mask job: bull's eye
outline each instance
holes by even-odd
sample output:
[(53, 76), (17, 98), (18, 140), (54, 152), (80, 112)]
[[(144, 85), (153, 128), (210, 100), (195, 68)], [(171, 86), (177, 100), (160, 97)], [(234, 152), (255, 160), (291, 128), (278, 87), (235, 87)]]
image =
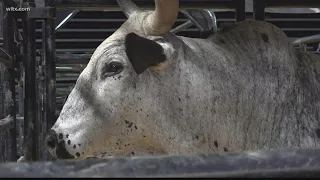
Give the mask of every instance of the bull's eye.
[(105, 77), (108, 77), (113, 76), (119, 73), (123, 70), (123, 65), (119, 62), (109, 62), (111, 63), (107, 64), (103, 70), (103, 75), (101, 76)]

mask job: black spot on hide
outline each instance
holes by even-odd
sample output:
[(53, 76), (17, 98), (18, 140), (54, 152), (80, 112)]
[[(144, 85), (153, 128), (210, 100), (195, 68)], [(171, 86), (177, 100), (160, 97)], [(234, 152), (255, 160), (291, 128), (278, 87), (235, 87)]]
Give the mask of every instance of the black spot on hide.
[(130, 153), (133, 155), (135, 155), (135, 153), (133, 152)]
[(78, 144), (79, 148), (81, 145), (82, 144)]
[(67, 139), (69, 136), (69, 134), (67, 134), (66, 137)]
[(320, 138), (320, 129), (316, 129), (316, 132), (317, 138)]
[(199, 139), (199, 136), (197, 135), (194, 137), (197, 139)]
[(224, 148), (224, 152), (228, 152), (228, 150), (225, 146)]
[(218, 147), (218, 143), (215, 139), (214, 144), (214, 145), (217, 149)]
[(71, 143), (71, 141), (69, 140), (67, 142), (69, 146)]
[(222, 39), (219, 40), (221, 44), (225, 44), (225, 41)]
[(79, 157), (80, 155), (79, 151), (78, 153), (77, 151), (76, 156)]
[(126, 54), (133, 67), (137, 74), (140, 74), (145, 70), (151, 66), (164, 62), (166, 59), (166, 57), (164, 53), (164, 50), (160, 45), (153, 41), (145, 38), (141, 37), (134, 33), (130, 33), (126, 36), (125, 41), (125, 48)]
[(268, 35), (267, 35), (264, 33), (262, 33), (261, 36), (264, 42), (268, 43), (269, 41)]
[(129, 125), (126, 127), (131, 128), (133, 124), (133, 123), (126, 120), (125, 119), (125, 124)]
[(76, 145), (74, 145), (73, 148), (76, 149)]
[(135, 126), (134, 127), (137, 131), (137, 126)]

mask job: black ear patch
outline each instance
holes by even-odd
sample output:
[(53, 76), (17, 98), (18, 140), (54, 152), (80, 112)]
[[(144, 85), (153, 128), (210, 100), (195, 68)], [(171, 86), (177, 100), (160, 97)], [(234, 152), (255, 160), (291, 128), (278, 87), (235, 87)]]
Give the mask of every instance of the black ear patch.
[(165, 61), (166, 57), (164, 53), (164, 50), (160, 45), (153, 41), (139, 36), (134, 33), (131, 33), (126, 36), (125, 41), (125, 50), (128, 58), (131, 63), (137, 74), (140, 74), (149, 67), (153, 66)]

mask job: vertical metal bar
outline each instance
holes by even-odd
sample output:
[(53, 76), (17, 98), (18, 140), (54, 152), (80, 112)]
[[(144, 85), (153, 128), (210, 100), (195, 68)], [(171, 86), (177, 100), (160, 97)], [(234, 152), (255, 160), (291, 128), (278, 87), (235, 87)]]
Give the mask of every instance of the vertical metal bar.
[(14, 127), (9, 130), (10, 136), (10, 160), (12, 161), (16, 161), (17, 159), (17, 153), (16, 132), (16, 114), (15, 85), (15, 55), (14, 57), (15, 52), (14, 33), (13, 25), (14, 21), (11, 12), (6, 12), (3, 21), (3, 31), (4, 45), (4, 49), (9, 55), (13, 57), (12, 60), (12, 68), (8, 69), (9, 77), (9, 86), (11, 93), (11, 98), (10, 96), (12, 102), (11, 105), (8, 110), (10, 114), (13, 119), (13, 126)]
[(39, 117), (37, 125), (39, 129), (39, 134), (38, 141), (40, 148), (38, 148), (38, 155), (39, 155), (38, 159), (41, 160), (45, 160), (44, 157), (44, 151), (43, 153), (44, 147), (44, 141), (46, 130), (46, 121), (47, 123), (46, 116), (46, 110), (45, 106), (46, 98), (46, 93), (45, 72), (45, 66), (46, 68), (45, 59), (45, 41), (46, 37), (45, 28), (45, 20), (43, 20), (42, 23), (42, 40), (40, 58), (39, 66), (38, 71), (38, 92), (37, 96), (38, 100), (38, 113)]
[(236, 10), (236, 20), (237, 22), (244, 21), (246, 18), (245, 4), (245, 0), (234, 0), (234, 2)]
[(36, 91), (37, 90), (36, 83), (36, 41), (35, 30), (36, 28), (35, 23), (35, 19), (27, 18), (26, 21), (27, 31), (26, 56), (25, 66), (24, 64), (25, 70), (25, 105), (24, 103), (25, 110), (24, 114), (25, 122), (25, 137), (24, 141), (25, 145), (25, 159), (28, 161), (33, 161), (37, 160), (37, 140), (38, 136), (36, 124), (37, 116)]
[(48, 125), (47, 129), (50, 129), (54, 124), (56, 120), (54, 117), (55, 117), (55, 113), (56, 87), (56, 75), (55, 44), (55, 10), (51, 10), (53, 18), (47, 19), (45, 20), (46, 24), (46, 35), (47, 33), (46, 42), (46, 52), (45, 50), (46, 57), (47, 72), (46, 74), (47, 85), (48, 104), (47, 102), (48, 114), (47, 113), (48, 120)]
[(45, 4), (48, 9), (50, 13), (50, 18), (46, 18), (44, 21), (43, 30), (43, 43), (44, 65), (44, 73), (45, 83), (44, 88), (45, 92), (44, 103), (44, 114), (45, 116), (42, 123), (42, 132), (41, 136), (43, 136), (40, 143), (42, 151), (42, 158), (45, 160), (51, 160), (51, 156), (46, 150), (44, 144), (44, 139), (48, 132), (54, 124), (56, 120), (55, 118), (56, 104), (56, 77), (55, 46), (55, 25), (56, 9), (50, 7), (54, 4), (49, 0), (46, 0)]
[(265, 1), (263, 0), (253, 0), (253, 16), (255, 20), (259, 20), (264, 21), (265, 19)]
[[(6, 146), (7, 142), (7, 132), (0, 132), (0, 162), (6, 162), (8, 157), (6, 154), (7, 150)], [(6, 73), (5, 65), (1, 64), (0, 65), (0, 101), (3, 102), (4, 102), (5, 98), (5, 92), (6, 90), (5, 85), (7, 80), (5, 76), (7, 72)], [(4, 34), (3, 35), (4, 23), (4, 17), (6, 12), (5, 8), (5, 4), (1, 1), (1, 17), (0, 22), (1, 27), (0, 32), (1, 32), (0, 36), (3, 38)], [(3, 118), (7, 116), (8, 115), (5, 109), (5, 103), (0, 103), (0, 118)], [(7, 38), (3, 39), (6, 40), (6, 39)]]

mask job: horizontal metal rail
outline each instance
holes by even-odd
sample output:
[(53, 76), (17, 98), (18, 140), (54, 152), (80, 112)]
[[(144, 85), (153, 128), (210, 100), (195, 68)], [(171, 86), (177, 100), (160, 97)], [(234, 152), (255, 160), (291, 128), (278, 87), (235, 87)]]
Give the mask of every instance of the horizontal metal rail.
[(279, 149), (281, 150), (263, 151), (253, 151), (230, 153), (216, 153), (203, 155), (181, 156), (158, 156), (136, 157), (122, 157), (103, 159), (94, 159), (79, 161), (57, 161), (53, 162), (15, 163), (4, 163), (0, 164), (0, 177), (92, 177), (177, 177), (262, 177), (288, 177), (292, 178), (315, 177), (320, 177), (320, 149)]
[(316, 0), (302, 0), (304, 1), (298, 0), (253, 0), (253, 7), (254, 19), (264, 21), (265, 19), (265, 8), (285, 8), (283, 7), (290, 8), (294, 8), (294, 7), (298, 8), (309, 7), (307, 8), (314, 7), (320, 7), (320, 1)]
[[(118, 5), (116, 0), (90, 0), (92, 1), (84, 0), (55, 0), (55, 5), (57, 8), (66, 9), (92, 10), (107, 10), (105, 9), (119, 11), (120, 9)], [(180, 0), (180, 8), (183, 9), (192, 9), (213, 8), (230, 9), (234, 9), (237, 7), (236, 6), (235, 2), (240, 0), (199, 0), (195, 1), (185, 0)], [(149, 0), (137, 0), (139, 1), (134, 1), (140, 8), (147, 9), (153, 9), (154, 7), (154, 2)]]
[(299, 7), (303, 8), (304, 7), (308, 8), (313, 7), (320, 7), (320, 1), (316, 0), (283, 0), (264, 0), (265, 7), (276, 7), (280, 8), (281, 7), (288, 7), (292, 8), (295, 7)]
[(57, 60), (56, 64), (87, 64), (89, 61), (92, 55), (93, 54), (76, 54), (78, 55), (70, 54), (58, 54), (60, 55), (56, 55), (56, 60)]
[(291, 43), (295, 44), (294, 45), (306, 44), (311, 43), (315, 43), (320, 42), (320, 34), (316, 34), (318, 35), (315, 35), (304, 37), (297, 39)]

